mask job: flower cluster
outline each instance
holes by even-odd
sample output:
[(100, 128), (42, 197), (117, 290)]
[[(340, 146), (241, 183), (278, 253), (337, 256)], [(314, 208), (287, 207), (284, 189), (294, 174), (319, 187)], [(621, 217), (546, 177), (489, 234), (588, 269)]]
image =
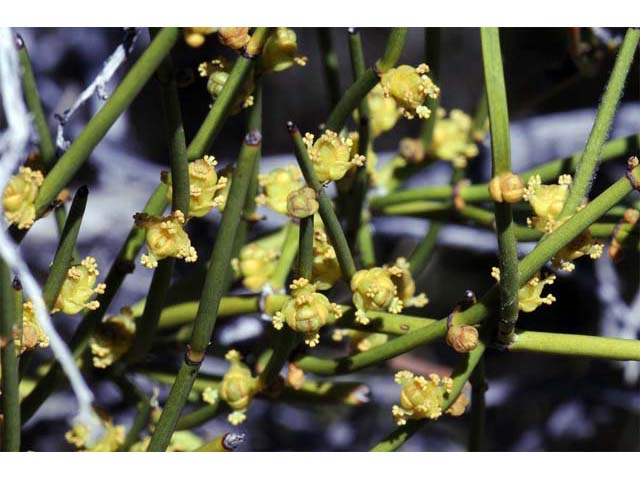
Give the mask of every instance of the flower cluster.
[[(215, 169), (217, 162), (213, 156), (206, 155), (201, 159), (196, 160), (188, 164), (190, 194), (189, 211), (188, 213), (189, 217), (204, 217), (214, 208), (221, 206), (224, 202), (225, 197), (219, 193), (227, 186), (227, 177), (218, 175)], [(170, 173), (166, 172), (162, 172), (161, 178), (162, 182), (168, 185), (167, 198), (171, 202), (173, 192)]]
[(314, 229), (313, 255), (312, 272), (312, 279), (315, 285), (318, 290), (328, 290), (341, 278), (342, 274), (337, 258), (334, 247), (332, 246), (321, 222), (314, 222)]
[[(198, 68), (199, 76), (208, 78), (207, 83), (207, 89), (214, 100), (220, 95), (229, 77), (231, 68), (229, 64), (226, 60), (220, 58), (207, 62), (201, 63)], [(252, 106), (254, 101), (252, 94), (255, 84), (252, 77), (249, 77), (242, 86), (241, 91), (231, 109), (231, 113), (237, 113), (243, 109)]]
[(225, 374), (219, 387), (218, 393), (221, 399), (225, 401), (234, 411), (228, 415), (228, 421), (233, 425), (237, 425), (245, 421), (246, 417), (246, 412), (254, 396), (259, 390), (259, 385), (257, 379), (252, 376), (251, 371), (248, 366), (243, 363), (241, 354), (235, 350), (230, 350), (224, 357), (230, 362), (230, 366)]
[(288, 213), (287, 208), (288, 195), (299, 189), (303, 186), (302, 180), (302, 174), (298, 166), (289, 165), (285, 168), (277, 168), (266, 174), (259, 175), (259, 184), (263, 191), (255, 200), (260, 205), (264, 205), (276, 212), (285, 215)]
[[(394, 378), (395, 382), (401, 385), (400, 404), (392, 406), (392, 412), (394, 419), (398, 425), (404, 425), (408, 419), (438, 419), (442, 414), (442, 407), (445, 401), (445, 397), (452, 392), (453, 382), (451, 378), (447, 377), (440, 378), (437, 374), (430, 374), (428, 380), (421, 376), (416, 376), (412, 372), (404, 370), (397, 373)], [(463, 414), (468, 401), (462, 393), (445, 413), (456, 416)]]
[(170, 215), (165, 217), (161, 216), (151, 216), (144, 213), (137, 213), (134, 217), (136, 225), (146, 230), (146, 245), (149, 253), (141, 255), (141, 264), (148, 268), (156, 268), (159, 260), (170, 257), (182, 259), (189, 263), (197, 261), (197, 254), (195, 248), (191, 246), (190, 240), (183, 227), (186, 221), (184, 215), (180, 210), (176, 210)]
[[(552, 294), (548, 294), (546, 297), (542, 297), (543, 288), (547, 285), (552, 285), (557, 277), (552, 274), (547, 276), (543, 279), (538, 271), (518, 292), (519, 310), (528, 313), (533, 311), (543, 304), (550, 305), (557, 300)], [(500, 270), (496, 267), (492, 268), (491, 276), (499, 282), (500, 280)]]
[(90, 300), (93, 295), (100, 295), (104, 293), (106, 286), (103, 282), (96, 284), (99, 273), (97, 262), (95, 258), (90, 256), (83, 259), (80, 264), (71, 266), (67, 272), (66, 276), (52, 310), (52, 314), (61, 311), (69, 315), (77, 314), (84, 309), (95, 310), (101, 305), (98, 300)]
[[(542, 185), (540, 176), (536, 175), (529, 179), (523, 198), (530, 203), (535, 215), (527, 220), (529, 226), (543, 233), (551, 233), (569, 218), (558, 219), (568, 197), (571, 180), (571, 175), (560, 175), (557, 184), (549, 185)], [(599, 242), (595, 241), (587, 229), (575, 238), (552, 258), (552, 266), (568, 272), (575, 270), (574, 260), (586, 255), (593, 259), (599, 258), (603, 251), (603, 245)]]
[(318, 179), (321, 183), (340, 180), (346, 175), (348, 171), (357, 166), (362, 166), (366, 160), (364, 156), (356, 154), (352, 155), (353, 140), (350, 138), (343, 138), (336, 133), (330, 130), (326, 130), (319, 138), (314, 141), (314, 135), (307, 133), (303, 139), (317, 175)]
[(398, 106), (399, 112), (407, 118), (412, 120), (416, 115), (420, 118), (427, 119), (431, 114), (430, 109), (424, 105), (425, 101), (429, 98), (434, 99), (438, 98), (440, 90), (427, 74), (430, 68), (424, 63), (415, 68), (408, 65), (402, 65), (391, 69), (384, 73), (380, 81), (385, 96), (393, 98)]
[(256, 242), (252, 242), (241, 248), (238, 258), (232, 260), (232, 266), (236, 272), (243, 277), (243, 285), (250, 290), (258, 293), (262, 288), (270, 279), (276, 268), (279, 255), (277, 250), (266, 247)]
[(90, 341), (90, 346), (93, 357), (92, 360), (94, 367), (102, 369), (106, 368), (113, 364), (125, 355), (129, 350), (133, 343), (136, 329), (136, 325), (133, 312), (130, 308), (126, 307), (121, 309), (119, 314), (107, 317), (98, 325), (94, 334)]
[(290, 285), (291, 297), (285, 302), (280, 311), (273, 316), (273, 326), (280, 331), (285, 322), (292, 330), (302, 333), (305, 339), (305, 343), (312, 347), (316, 346), (319, 342), (319, 330), (325, 325), (333, 323), (342, 316), (342, 311), (339, 305), (330, 302), (326, 296), (316, 291), (316, 286), (312, 284), (305, 278), (298, 278)]
[(66, 432), (65, 437), (66, 441), (80, 450), (91, 452), (114, 452), (118, 451), (125, 441), (125, 427), (120, 425), (114, 425), (111, 419), (101, 421), (104, 432), (102, 436), (93, 444), (90, 439), (91, 433), (88, 427), (81, 423), (75, 423), (70, 431)]
[(471, 137), (472, 122), (471, 117), (459, 109), (452, 109), (447, 117), (444, 109), (439, 108), (437, 114), (439, 119), (435, 124), (432, 140), (429, 151), (430, 156), (441, 160), (450, 161), (456, 168), (465, 168), (469, 160), (477, 156), (479, 152), (478, 147)]
[(35, 202), (39, 189), (43, 182), (44, 178), (41, 172), (27, 167), (20, 167), (18, 174), (11, 177), (3, 193), (2, 203), (5, 219), (8, 223), (14, 224), (20, 229), (27, 229), (31, 227), (35, 220)]
[(287, 214), (291, 217), (300, 219), (309, 217), (316, 214), (319, 209), (319, 204), (316, 192), (312, 189), (308, 187), (304, 187), (291, 192), (287, 197)]
[(384, 90), (380, 84), (377, 84), (368, 95), (370, 135), (373, 139), (390, 130), (394, 127), (401, 116), (398, 106), (394, 98), (389, 95), (385, 95)]

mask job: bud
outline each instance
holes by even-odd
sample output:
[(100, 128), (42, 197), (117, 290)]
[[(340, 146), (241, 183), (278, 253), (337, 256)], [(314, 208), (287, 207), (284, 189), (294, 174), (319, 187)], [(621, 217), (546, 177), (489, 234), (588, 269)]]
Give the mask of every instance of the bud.
[(475, 327), (467, 325), (452, 325), (447, 329), (446, 340), (447, 344), (457, 352), (462, 353), (466, 353), (475, 349), (478, 343), (478, 332)]
[(215, 32), (217, 28), (211, 27), (185, 27), (183, 30), (183, 34), (185, 42), (192, 48), (197, 48), (203, 45), (205, 41), (205, 37)]
[(316, 192), (312, 189), (308, 187), (304, 187), (290, 193), (287, 198), (287, 211), (288, 215), (297, 218), (305, 218), (313, 215), (318, 211), (319, 205), (317, 198)]
[(517, 203), (522, 199), (525, 190), (523, 181), (519, 176), (510, 172), (506, 172), (493, 178), (489, 183), (489, 191), (491, 196), (494, 201), (500, 203), (504, 202), (509, 203)]
[(287, 69), (295, 65), (304, 66), (307, 61), (306, 57), (297, 57), (297, 37), (294, 30), (284, 27), (278, 27), (267, 39), (263, 48), (261, 59), (261, 70), (264, 72), (279, 72)]
[(5, 219), (8, 223), (16, 225), (18, 229), (27, 229), (31, 227), (35, 220), (35, 202), (39, 189), (43, 182), (44, 178), (41, 172), (27, 167), (20, 167), (18, 174), (11, 177), (3, 193), (2, 202)]
[(399, 371), (394, 378), (395, 382), (401, 385), (400, 400), (400, 405), (393, 405), (392, 412), (395, 421), (400, 426), (406, 424), (407, 419), (438, 419), (442, 414), (442, 405), (444, 402), (444, 396), (451, 392), (452, 384), (451, 378), (445, 377), (441, 378), (435, 374), (430, 374), (428, 380), (421, 376), (415, 376), (411, 371)]
[(249, 27), (220, 27), (218, 30), (218, 38), (220, 43), (232, 49), (237, 50), (244, 48), (251, 38), (249, 34)]
[(540, 176), (536, 175), (529, 178), (527, 187), (523, 196), (524, 200), (529, 202), (535, 214), (535, 216), (528, 220), (528, 224), (537, 230), (546, 233), (550, 233), (556, 226), (557, 219), (563, 208), (569, 193), (569, 187), (572, 181), (571, 175), (561, 175), (558, 180), (558, 184), (548, 185), (542, 185)]
[(428, 304), (428, 297), (423, 293), (416, 295), (416, 286), (410, 268), (410, 263), (403, 257), (399, 257), (393, 265), (385, 267), (391, 275), (392, 280), (397, 289), (397, 295), (400, 299), (405, 307), (416, 307), (421, 308)]
[(417, 116), (422, 119), (430, 118), (431, 112), (427, 107), (423, 105), (428, 98), (436, 99), (439, 96), (440, 90), (426, 74), (430, 70), (426, 64), (422, 64), (415, 68), (405, 64), (391, 69), (384, 73), (380, 82), (382, 86), (385, 96), (393, 98), (399, 106), (399, 110), (406, 118), (411, 119)]
[[(222, 59), (215, 59), (210, 62), (201, 63), (198, 68), (199, 75), (203, 77), (208, 77), (207, 85), (207, 89), (214, 100), (220, 95), (228, 79), (231, 68), (230, 64), (226, 61)], [(231, 108), (231, 113), (235, 114), (239, 112), (244, 108), (250, 107), (253, 103), (254, 99), (252, 94), (255, 88), (253, 76), (249, 76), (249, 78), (245, 80), (235, 101)]]
[(97, 278), (99, 274), (97, 262), (95, 258), (89, 256), (82, 260), (81, 264), (70, 267), (68, 271), (52, 310), (52, 314), (61, 311), (69, 315), (77, 314), (85, 308), (90, 310), (94, 310), (98, 308), (100, 304), (97, 300), (89, 300), (94, 294), (99, 295), (104, 293), (106, 286), (103, 282), (96, 285)]

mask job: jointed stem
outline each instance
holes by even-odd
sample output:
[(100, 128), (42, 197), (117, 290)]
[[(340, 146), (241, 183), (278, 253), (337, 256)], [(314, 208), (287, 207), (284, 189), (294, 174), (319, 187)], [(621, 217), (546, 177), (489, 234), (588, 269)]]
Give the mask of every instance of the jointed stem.
[[(489, 107), (492, 156), (492, 176), (496, 177), (511, 172), (509, 125), (508, 110), (500, 44), (499, 29), (491, 27), (482, 27), (481, 34), (485, 81)], [(496, 228), (498, 240), (500, 276), (500, 320), (497, 336), (498, 341), (503, 344), (509, 344), (518, 316), (518, 275), (517, 264), (518, 260), (517, 247), (511, 204), (506, 202), (494, 202)]]
[(468, 450), (471, 451), (483, 451), (485, 439), (485, 411), (486, 407), (485, 402), (485, 393), (487, 386), (485, 376), (485, 362), (483, 356), (479, 361), (470, 378), (470, 382), (472, 386), (471, 401), (471, 424), (470, 428)]
[(325, 81), (329, 96), (331, 108), (334, 108), (340, 99), (341, 94), (339, 72), (338, 58), (335, 50), (333, 46), (333, 42), (330, 28), (316, 28), (321, 54), (321, 59), (324, 71)]
[(22, 322), (22, 296), (20, 291), (12, 287), (11, 271), (3, 260), (0, 264), (0, 364), (2, 368), (0, 406), (2, 407), (3, 421), (1, 426), (0, 444), (2, 451), (20, 451), (21, 426), (20, 415), (18, 354), (15, 344), (14, 333)]

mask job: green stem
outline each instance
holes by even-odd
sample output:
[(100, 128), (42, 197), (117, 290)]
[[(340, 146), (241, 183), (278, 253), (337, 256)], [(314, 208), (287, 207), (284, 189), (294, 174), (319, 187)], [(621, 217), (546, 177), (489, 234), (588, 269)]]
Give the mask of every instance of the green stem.
[(109, 99), (89, 122), (84, 129), (61, 158), (57, 162), (46, 177), (38, 192), (36, 200), (36, 217), (40, 217), (49, 207), (51, 203), (59, 193), (69, 182), (78, 170), (89, 157), (94, 148), (102, 139), (118, 118), (138, 94), (178, 39), (179, 33), (177, 28), (164, 27), (158, 34), (115, 90)]
[(553, 333), (529, 331), (518, 331), (513, 342), (508, 348), (511, 352), (528, 352), (606, 359), (611, 360), (625, 360), (640, 361), (640, 341), (614, 338), (583, 335)]
[(470, 382), (472, 386), (471, 411), (471, 421), (468, 450), (471, 451), (483, 451), (484, 447), (486, 406), (485, 401), (485, 392), (487, 388), (485, 377), (485, 362), (483, 356), (479, 361), (470, 378)]
[(270, 279), (270, 286), (276, 291), (285, 290), (286, 282), (297, 254), (298, 250), (298, 239), (300, 226), (296, 223), (292, 222), (288, 222), (285, 227), (285, 236), (279, 258), (274, 271)]
[(383, 57), (376, 63), (376, 67), (367, 69), (364, 74), (355, 81), (346, 91), (331, 113), (325, 125), (326, 129), (338, 132), (343, 128), (348, 118), (366, 96), (377, 84), (380, 76), (393, 67), (398, 61), (405, 43), (407, 32), (407, 28), (401, 28), (397, 27), (391, 29)]
[(128, 451), (134, 443), (139, 441), (140, 434), (149, 422), (151, 411), (151, 404), (150, 400), (144, 392), (134, 383), (124, 376), (115, 379), (125, 398), (125, 400), (132, 403), (135, 402), (135, 407), (136, 413), (133, 422), (126, 435), (125, 440), (119, 451)]
[(62, 233), (61, 238), (52, 263), (49, 274), (43, 287), (43, 300), (50, 311), (54, 306), (60, 290), (67, 276), (67, 273), (71, 265), (80, 228), (86, 205), (88, 194), (88, 188), (84, 186), (79, 188), (75, 195)]
[(601, 102), (597, 115), (586, 145), (583, 156), (578, 164), (569, 195), (558, 218), (563, 218), (573, 214), (588, 194), (598, 165), (600, 152), (610, 130), (617, 107), (620, 100), (626, 79), (633, 60), (640, 36), (640, 29), (629, 28), (620, 49), (612, 72)]
[(329, 96), (331, 108), (334, 108), (340, 99), (340, 84), (338, 58), (333, 45), (330, 28), (325, 27), (321, 27), (316, 29), (318, 41), (320, 47), (323, 70)]
[[(437, 27), (429, 27), (425, 29), (425, 62), (429, 67), (429, 75), (434, 83), (438, 83), (440, 72), (440, 60), (441, 28)], [(434, 130), (437, 119), (437, 111), (439, 107), (439, 98), (433, 99), (429, 98), (425, 104), (431, 111), (431, 115), (427, 119), (423, 121), (420, 134), (420, 139), (425, 151), (428, 151), (431, 145)]]
[(416, 246), (409, 259), (410, 269), (411, 273), (414, 278), (424, 270), (430, 259), (433, 251), (437, 243), (438, 236), (444, 225), (442, 222), (431, 222), (427, 233)]
[(149, 451), (164, 451), (168, 445), (203, 359), (216, 322), (218, 310), (225, 286), (224, 278), (229, 268), (233, 246), (248, 188), (248, 182), (254, 170), (261, 139), (259, 131), (251, 131), (247, 135), (240, 153), (237, 167), (222, 217), (216, 240), (209, 264), (193, 329), (192, 337), (175, 383), (172, 387), (161, 416), (148, 448)]
[(294, 144), (295, 154), (308, 186), (316, 192), (319, 205), (319, 212), (332, 243), (335, 249), (338, 262), (345, 280), (349, 281), (356, 271), (355, 264), (346, 238), (339, 221), (335, 213), (331, 200), (319, 182), (298, 128), (290, 121), (288, 127), (290, 133)]
[[(370, 201), (370, 206), (374, 211), (389, 206), (413, 201), (442, 200), (448, 200), (452, 198), (453, 192), (453, 187), (449, 185), (439, 185), (405, 190), (378, 197), (373, 197)], [(569, 156), (557, 159), (531, 169), (520, 174), (525, 184), (533, 175), (540, 175), (542, 183), (558, 180), (558, 176), (564, 173), (570, 173), (574, 171), (579, 163), (584, 151), (579, 151)], [(640, 133), (613, 140), (605, 143), (600, 154), (600, 162), (602, 163), (613, 160), (637, 151), (640, 144)], [(482, 202), (490, 200), (487, 183), (465, 186), (459, 189), (460, 198), (466, 202)]]
[[(160, 94), (164, 120), (165, 131), (169, 140), (172, 196), (172, 210), (189, 214), (190, 193), (188, 160), (187, 162), (185, 136), (180, 107), (173, 64), (171, 58), (167, 56), (158, 69), (157, 75), (160, 85)], [(152, 278), (144, 311), (136, 325), (136, 333), (133, 345), (127, 356), (127, 362), (137, 362), (143, 360), (150, 349), (158, 328), (159, 319), (169, 287), (176, 262), (175, 258), (167, 258), (160, 261), (154, 273)]]
[(208, 404), (188, 414), (181, 416), (176, 425), (176, 430), (190, 430), (200, 426), (216, 417), (220, 413), (221, 405), (219, 401), (214, 404)]
[[(357, 244), (357, 236), (364, 216), (363, 206), (369, 183), (366, 160), (362, 166), (357, 167), (346, 206), (347, 218), (347, 238), (350, 244)], [(370, 125), (368, 100), (366, 96), (360, 103), (358, 110), (358, 154), (366, 157), (369, 153), (370, 141)], [(349, 29), (349, 45), (353, 75), (356, 80), (365, 74), (365, 62), (361, 36), (357, 29)]]
[[(492, 158), (492, 176), (496, 177), (511, 172), (510, 143), (508, 108), (498, 27), (482, 27), (481, 38), (487, 99), (489, 106)], [(500, 281), (499, 285), (500, 295), (500, 319), (496, 340), (504, 345), (510, 343), (518, 317), (518, 262), (517, 243), (511, 205), (510, 203), (494, 201), (494, 206), (499, 255)]]
[(15, 452), (20, 451), (21, 424), (20, 413), (18, 353), (15, 344), (14, 332), (22, 321), (22, 295), (20, 289), (13, 288), (12, 284), (11, 271), (4, 261), (0, 261), (0, 363), (2, 370), (1, 384), (2, 392), (0, 399), (3, 416), (3, 421), (0, 427), (1, 432), (0, 445), (3, 451)]

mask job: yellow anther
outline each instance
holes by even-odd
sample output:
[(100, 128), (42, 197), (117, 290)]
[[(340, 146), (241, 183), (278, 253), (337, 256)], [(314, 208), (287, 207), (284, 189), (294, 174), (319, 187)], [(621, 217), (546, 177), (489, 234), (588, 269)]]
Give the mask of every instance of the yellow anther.
[[(553, 303), (556, 299), (552, 294), (548, 294), (546, 297), (542, 297), (542, 292), (545, 285), (552, 285), (556, 279), (556, 275), (548, 275), (542, 280), (539, 271), (523, 286), (518, 290), (519, 310), (527, 313), (533, 311), (542, 304), (549, 305)], [(498, 281), (500, 281), (500, 270), (496, 267), (492, 268), (491, 276)]]
[(356, 154), (352, 156), (353, 139), (349, 138), (343, 138), (333, 131), (327, 130), (318, 139), (314, 141), (314, 136), (308, 132), (303, 139), (308, 151), (319, 181), (323, 183), (340, 180), (354, 167), (364, 165), (365, 157), (361, 155)]
[(430, 374), (428, 380), (421, 376), (415, 376), (412, 372), (406, 371), (399, 371), (394, 378), (396, 383), (400, 384), (402, 388), (400, 394), (400, 405), (395, 405), (391, 408), (394, 419), (398, 425), (404, 425), (408, 419), (438, 419), (442, 414), (442, 405), (444, 402), (445, 396), (451, 392), (453, 383), (451, 379), (447, 377), (441, 378), (435, 374)]
[(401, 313), (403, 306), (402, 301), (398, 296), (397, 287), (392, 279), (392, 275), (388, 268), (375, 267), (371, 269), (358, 271), (351, 279), (351, 289), (353, 293), (352, 299), (356, 309), (356, 321), (365, 325), (369, 323), (369, 319), (366, 317), (365, 310), (371, 310), (381, 311), (386, 310), (392, 313)]
[(219, 392), (220, 398), (228, 404), (234, 410), (228, 417), (230, 424), (237, 425), (245, 420), (246, 416), (245, 414), (253, 398), (258, 391), (258, 384), (257, 379), (252, 376), (251, 371), (242, 361), (242, 357), (236, 350), (232, 350), (226, 353), (225, 358), (230, 362), (230, 366), (223, 378), (219, 388)]
[(440, 91), (427, 74), (428, 68), (424, 63), (415, 68), (408, 65), (403, 65), (390, 69), (382, 76), (381, 81), (382, 88), (385, 96), (393, 98), (398, 105), (400, 111), (406, 118), (411, 119), (417, 116), (421, 118), (428, 118), (431, 113), (429, 109), (423, 105), (428, 98), (436, 99), (439, 95)]

